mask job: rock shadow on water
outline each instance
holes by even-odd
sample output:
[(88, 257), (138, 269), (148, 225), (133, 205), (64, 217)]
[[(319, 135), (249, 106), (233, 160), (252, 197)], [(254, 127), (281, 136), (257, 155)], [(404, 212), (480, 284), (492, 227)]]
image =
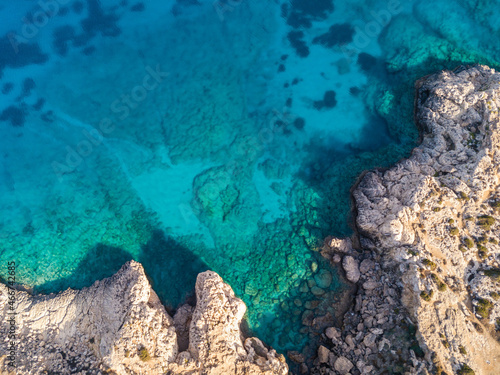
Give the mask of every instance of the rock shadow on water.
[(142, 250), (138, 260), (144, 267), (149, 278), (153, 288), (162, 302), (170, 312), (180, 304), (193, 297), (197, 275), (209, 269), (207, 265), (196, 255), (185, 246), (173, 238), (168, 236), (161, 230), (158, 229), (153, 231), (151, 238), (141, 249)]
[[(197, 275), (210, 268), (186, 247), (170, 237), (166, 236), (162, 230), (156, 229), (147, 243), (142, 246), (140, 254), (136, 260), (142, 264), (153, 288), (170, 314), (180, 304), (184, 302), (189, 298), (194, 296), (194, 291)], [(55, 293), (68, 288), (79, 289), (91, 286), (95, 281), (110, 277), (116, 273), (123, 264), (135, 258), (131, 254), (120, 248), (99, 243), (92, 248), (80, 262), (73, 273), (69, 276), (43, 284), (34, 288), (34, 293)]]
[(90, 249), (71, 275), (66, 277), (48, 282), (34, 288), (34, 293), (55, 293), (68, 288), (79, 289), (91, 286), (94, 282), (111, 276), (117, 272), (124, 263), (133, 259), (132, 255), (118, 247), (109, 246), (98, 242), (94, 247)]

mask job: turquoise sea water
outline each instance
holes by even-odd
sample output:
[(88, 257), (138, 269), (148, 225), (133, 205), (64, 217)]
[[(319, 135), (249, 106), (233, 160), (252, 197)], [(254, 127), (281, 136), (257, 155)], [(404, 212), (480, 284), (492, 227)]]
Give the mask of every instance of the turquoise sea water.
[[(0, 93), (0, 211), (0, 265), (16, 260), (18, 281), (40, 292), (56, 292), (69, 287), (80, 288), (113, 274), (129, 259), (141, 261), (161, 299), (172, 311), (192, 294), (197, 273), (210, 268), (219, 273), (248, 305), (248, 325), (258, 336), (281, 351), (297, 350), (315, 339), (315, 331), (335, 320), (332, 304), (344, 287), (336, 272), (317, 254), (327, 236), (349, 236), (349, 189), (363, 170), (391, 165), (415, 147), (418, 134), (412, 120), (414, 80), (437, 70), (480, 62), (497, 68), (500, 60), (498, 1), (437, 0), (432, 2), (296, 0), (289, 1), (222, 0), (100, 1), (42, 0), (38, 2), (0, 2)], [(5, 276), (8, 268), (0, 266), (0, 276)], [(312, 315), (323, 318), (313, 323)]]

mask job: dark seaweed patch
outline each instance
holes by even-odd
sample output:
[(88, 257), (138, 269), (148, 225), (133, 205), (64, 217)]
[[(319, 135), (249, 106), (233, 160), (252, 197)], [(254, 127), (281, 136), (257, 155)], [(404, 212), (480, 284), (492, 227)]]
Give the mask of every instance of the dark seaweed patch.
[(34, 105), (33, 104), (33, 109), (37, 111), (40, 111), (45, 103), (45, 99), (41, 98), (40, 97)]
[(32, 90), (36, 87), (36, 85), (33, 79), (29, 77), (24, 80), (23, 85), (22, 92), (22, 96), (25, 97), (30, 95)]
[(6, 95), (12, 92), (12, 91), (14, 87), (13, 83), (9, 82), (8, 82), (4, 84), (2, 88), (2, 94)]
[(42, 52), (38, 44), (32, 43), (21, 43), (17, 42), (14, 35), (9, 34), (0, 38), (0, 56), (0, 78), (1, 78), (3, 69), (6, 67), (17, 68), (23, 67), (30, 64), (42, 64), (46, 62), (48, 58), (47, 55)]
[(88, 16), (81, 21), (81, 25), (85, 33), (90, 37), (100, 34), (103, 36), (113, 37), (118, 36), (121, 32), (116, 23), (118, 19), (117, 15), (113, 13), (105, 13), (103, 9), (102, 9), (98, 0), (88, 0)]
[(326, 33), (314, 38), (313, 40), (313, 44), (320, 44), (326, 47), (332, 48), (331, 47), (343, 45), (349, 43), (353, 40), (353, 36), (355, 32), (353, 27), (349, 24), (346, 23), (342, 24), (338, 24), (332, 25)]
[(356, 97), (361, 93), (361, 91), (358, 87), (354, 86), (352, 87), (350, 87), (349, 92), (352, 95)]
[(41, 115), (40, 118), (45, 122), (50, 123), (54, 121), (55, 117), (53, 111), (49, 110)]
[(25, 121), (25, 112), (21, 108), (14, 106), (9, 106), (1, 112), (0, 117), (0, 121), (3, 121), (10, 122), (11, 125), (15, 127), (21, 127), (24, 125)]
[(358, 54), (358, 58), (357, 62), (360, 67), (363, 71), (369, 71), (373, 69), (377, 64), (377, 59), (373, 56), (367, 53), (363, 53)]
[(84, 48), (82, 51), (83, 54), (87, 56), (89, 56), (93, 53), (94, 53), (96, 49), (94, 46), (91, 46)]
[(69, 12), (69, 8), (67, 7), (62, 7), (59, 9), (58, 16), (64, 16), (68, 14)]
[(84, 7), (84, 4), (80, 1), (76, 1), (72, 3), (72, 7), (73, 11), (77, 14), (79, 14), (83, 11)]
[(130, 8), (132, 12), (141, 12), (145, 10), (145, 6), (144, 3), (141, 2), (134, 5)]
[(308, 56), (310, 52), (309, 48), (305, 42), (301, 39), (304, 37), (304, 33), (301, 31), (290, 31), (287, 36), (292, 46), (296, 51), (297, 55), (304, 58)]
[(67, 25), (56, 28), (53, 33), (53, 45), (56, 51), (60, 56), (64, 56), (67, 54), (69, 47), (69, 42), (73, 41), (75, 37), (75, 32), (74, 28), (68, 25)]
[(315, 109), (320, 110), (324, 108), (331, 109), (335, 107), (337, 103), (336, 97), (336, 93), (332, 90), (327, 90), (324, 94), (323, 100), (315, 101), (314, 101), (313, 105)]
[(310, 28), (312, 25), (312, 21), (316, 21), (325, 19), (329, 13), (333, 12), (334, 9), (333, 0), (291, 0), (291, 10), (287, 8), (282, 7), (282, 16), (287, 17), (287, 23), (294, 28)]
[(293, 123), (296, 129), (301, 130), (304, 128), (305, 124), (305, 119), (301, 117), (299, 117), (294, 120), (294, 123)]

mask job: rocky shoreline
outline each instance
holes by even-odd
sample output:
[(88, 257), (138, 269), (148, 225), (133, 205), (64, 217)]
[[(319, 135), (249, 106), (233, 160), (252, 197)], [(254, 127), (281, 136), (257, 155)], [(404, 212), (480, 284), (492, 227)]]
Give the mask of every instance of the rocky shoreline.
[(422, 144), (414, 150), (410, 158), (403, 160), (390, 169), (371, 171), (362, 176), (353, 191), (356, 212), (357, 247), (353, 249), (351, 240), (329, 240), (322, 253), (334, 263), (341, 263), (349, 279), (359, 285), (354, 305), (344, 317), (343, 329), (328, 328), (325, 333), (324, 344), (318, 351), (313, 374), (370, 374), (387, 373), (416, 374), (500, 374), (500, 346), (496, 332), (500, 325), (498, 298), (499, 281), (500, 161), (500, 133), (498, 111), (500, 104), (500, 74), (485, 66), (459, 68), (453, 72), (443, 72), (424, 78), (417, 83), (415, 118), (421, 132)]
[[(500, 348), (497, 331), (500, 327), (500, 127), (500, 74), (484, 65), (436, 73), (421, 80), (416, 84), (415, 118), (423, 140), (410, 157), (385, 170), (370, 171), (362, 175), (352, 192), (355, 209), (355, 235), (350, 239), (327, 238), (321, 254), (344, 270), (346, 279), (352, 283), (352, 299), (343, 316), (342, 327), (329, 327), (321, 334), (321, 343), (314, 358), (295, 352), (288, 352), (288, 358), (297, 364), (295, 372), (305, 374), (500, 374)], [(80, 291), (71, 290), (48, 296), (33, 296), (17, 291), (21, 338), (18, 349), (18, 374), (60, 373), (177, 374), (287, 374), (288, 368), (283, 357), (255, 338), (243, 338), (240, 326), (246, 307), (216, 273), (208, 271), (199, 275), (196, 285), (197, 306), (183, 305), (170, 317), (152, 289), (140, 264), (132, 261), (123, 266), (117, 274)], [(7, 332), (8, 288), (1, 284), (2, 331)], [(9, 370), (5, 344), (0, 350), (0, 369), (5, 373)]]

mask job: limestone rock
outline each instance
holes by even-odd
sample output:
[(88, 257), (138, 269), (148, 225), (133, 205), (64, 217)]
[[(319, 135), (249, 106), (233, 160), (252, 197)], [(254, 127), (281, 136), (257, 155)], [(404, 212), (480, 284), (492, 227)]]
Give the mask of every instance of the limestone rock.
[[(187, 305), (181, 306), (173, 320), (168, 314), (150, 285), (142, 267), (138, 262), (130, 261), (110, 278), (95, 282), (92, 286), (78, 291), (69, 289), (56, 295), (43, 296), (32, 296), (22, 291), (17, 291), (17, 313), (23, 318), (18, 320), (20, 336), (18, 351), (17, 374), (41, 373), (110, 372), (118, 374), (158, 374), (168, 372), (178, 374), (224, 373), (249, 374), (286, 374), (288, 370), (283, 356), (278, 355), (273, 349), (269, 350), (256, 338), (242, 344), (240, 324), (246, 308), (242, 301), (235, 297), (233, 291), (216, 273), (209, 271), (199, 274), (196, 284), (197, 303), (194, 308)], [(7, 286), (0, 284), (0, 311), (2, 315), (2, 331), (7, 329)], [(2, 373), (7, 371), (7, 361), (1, 360), (0, 367)], [(0, 349), (0, 355), (5, 356), (5, 346)], [(179, 346), (189, 350), (179, 353)]]
[(321, 345), (318, 349), (318, 350), (317, 354), (319, 363), (326, 363), (329, 361), (329, 357), (330, 351), (325, 347)]
[(343, 268), (346, 273), (346, 278), (350, 281), (354, 283), (357, 283), (360, 277), (360, 273), (359, 269), (358, 262), (354, 257), (350, 256), (344, 256), (342, 264)]
[(335, 370), (339, 372), (341, 374), (348, 374), (350, 371), (354, 366), (350, 360), (343, 356), (340, 356), (335, 362), (334, 366)]

